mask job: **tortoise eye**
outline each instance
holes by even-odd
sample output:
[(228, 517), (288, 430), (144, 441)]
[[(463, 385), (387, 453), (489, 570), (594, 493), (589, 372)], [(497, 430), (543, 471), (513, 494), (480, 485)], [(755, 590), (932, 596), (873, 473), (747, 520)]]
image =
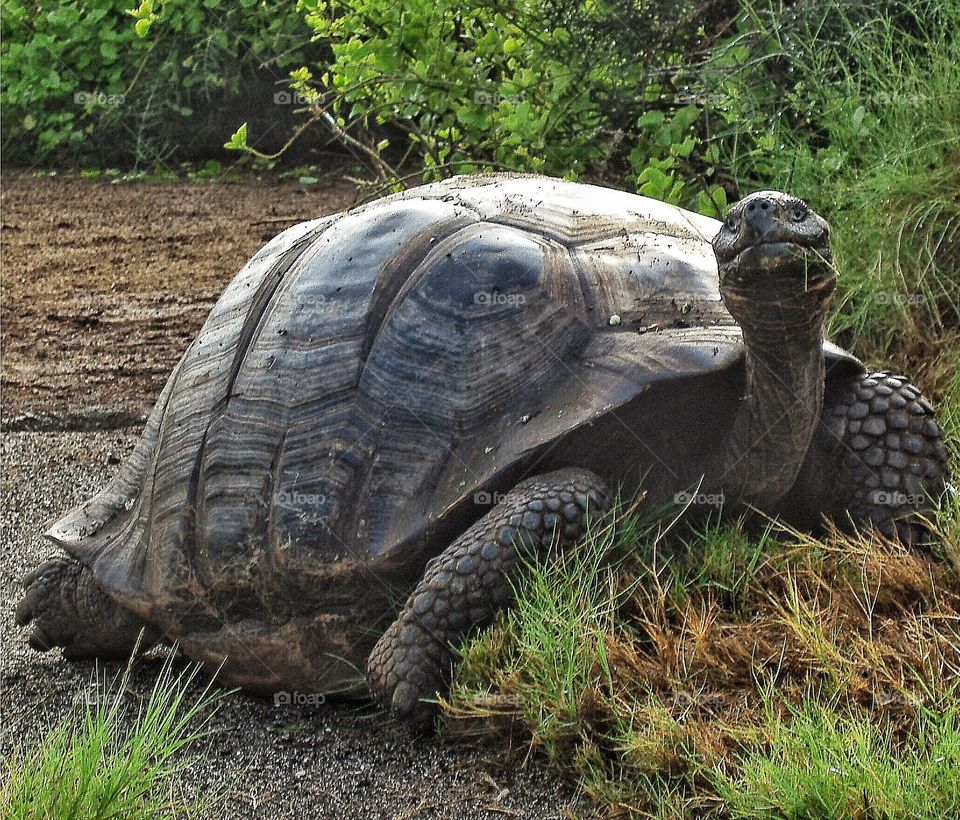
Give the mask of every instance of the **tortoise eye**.
[(793, 208), (791, 212), (791, 217), (792, 221), (796, 222), (800, 222), (804, 220), (809, 213), (807, 209), (803, 207), (798, 205)]
[(732, 214), (727, 216), (725, 223), (727, 229), (733, 232), (737, 231), (739, 227), (739, 220)]

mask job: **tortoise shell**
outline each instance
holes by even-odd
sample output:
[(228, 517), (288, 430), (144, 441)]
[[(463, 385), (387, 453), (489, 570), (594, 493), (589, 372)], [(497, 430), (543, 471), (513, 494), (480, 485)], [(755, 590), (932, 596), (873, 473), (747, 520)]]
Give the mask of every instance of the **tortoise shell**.
[[(277, 624), (318, 609), (359, 624), (358, 600), (409, 581), (462, 527), (485, 512), (484, 496), (534, 471), (576, 430), (617, 457), (617, 424), (597, 424), (656, 386), (742, 371), (741, 333), (721, 302), (711, 241), (721, 223), (662, 202), (609, 189), (534, 176), (490, 175), (457, 178), (425, 186), (287, 229), (259, 251), (230, 283), (170, 377), (131, 456), (104, 491), (54, 524), (47, 535), (92, 569), (100, 584), (120, 602), (180, 635), (220, 622)], [(827, 361), (858, 362), (827, 343)], [(660, 419), (661, 432), (670, 433), (670, 416)]]

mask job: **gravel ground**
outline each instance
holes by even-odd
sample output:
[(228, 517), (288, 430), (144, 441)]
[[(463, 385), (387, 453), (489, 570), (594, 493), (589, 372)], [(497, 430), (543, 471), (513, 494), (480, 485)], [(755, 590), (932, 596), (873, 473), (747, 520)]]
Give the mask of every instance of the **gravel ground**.
[[(235, 818), (270, 816), (274, 818), (459, 818), (504, 817), (541, 818), (581, 815), (587, 810), (541, 759), (498, 739), (483, 747), (449, 739), (416, 739), (367, 706), (330, 703), (314, 708), (278, 707), (268, 700), (232, 693), (212, 719), (217, 734), (199, 746), (205, 757), (186, 771), (179, 787), (188, 795), (226, 786), (230, 793), (217, 816)], [(4, 616), (0, 621), (0, 637), (4, 646), (0, 671), (0, 754), (8, 754), (15, 745), (38, 734), (88, 693), (96, 668), (93, 662), (66, 662), (58, 652), (40, 654), (27, 647), (26, 632), (15, 625), (10, 614), (19, 596), (19, 577), (53, 551), (39, 536), (48, 520), (96, 491), (137, 441), (134, 429), (88, 432), (8, 432), (2, 439), (3, 471), (2, 588)], [(161, 666), (163, 652), (154, 652), (141, 661), (132, 677), (130, 698), (133, 704), (146, 695)], [(119, 666), (106, 666), (108, 676), (117, 673)]]

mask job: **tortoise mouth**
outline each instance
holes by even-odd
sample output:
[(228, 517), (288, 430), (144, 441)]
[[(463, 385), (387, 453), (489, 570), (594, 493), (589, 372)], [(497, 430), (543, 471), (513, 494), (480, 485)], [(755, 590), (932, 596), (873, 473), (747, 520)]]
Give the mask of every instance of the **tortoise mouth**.
[(825, 282), (835, 280), (836, 272), (832, 264), (832, 254), (828, 244), (803, 244), (791, 241), (767, 241), (754, 244), (740, 251), (728, 261), (720, 263), (722, 279), (733, 278), (744, 284), (759, 277), (789, 275), (791, 279), (803, 276), (808, 288), (822, 286)]

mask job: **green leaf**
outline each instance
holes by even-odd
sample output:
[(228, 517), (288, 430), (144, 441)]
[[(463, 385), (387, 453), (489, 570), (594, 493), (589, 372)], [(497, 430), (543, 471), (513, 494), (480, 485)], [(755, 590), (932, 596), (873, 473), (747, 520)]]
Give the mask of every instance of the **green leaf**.
[(224, 144), (224, 148), (231, 150), (243, 150), (247, 148), (247, 123), (243, 123), (231, 137), (229, 141)]
[(859, 132), (863, 123), (864, 119), (866, 115), (866, 111), (864, 107), (860, 105), (854, 112), (852, 116), (852, 122), (854, 130)]
[(644, 113), (639, 119), (637, 124), (639, 128), (646, 129), (652, 129), (661, 125), (665, 119), (665, 115), (662, 111), (656, 110), (652, 110)]

